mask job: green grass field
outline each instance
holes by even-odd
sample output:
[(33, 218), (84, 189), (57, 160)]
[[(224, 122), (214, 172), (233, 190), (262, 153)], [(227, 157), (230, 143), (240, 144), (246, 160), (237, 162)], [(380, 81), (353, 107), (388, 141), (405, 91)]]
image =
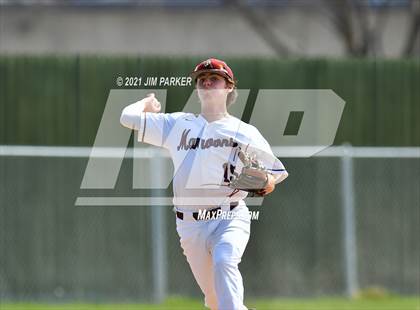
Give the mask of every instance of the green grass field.
[[(405, 298), (399, 297), (386, 297), (388, 298), (368, 299), (359, 299), (351, 300), (339, 298), (301, 299), (266, 299), (250, 300), (246, 303), (248, 307), (260, 310), (420, 310), (420, 297), (409, 297)], [(0, 303), (0, 310), (103, 310), (168, 310), (172, 309), (181, 310), (204, 310), (206, 309), (199, 300), (180, 298), (170, 298), (164, 303), (159, 305), (143, 304), (47, 304), (28, 304), (24, 303), (12, 304)]]

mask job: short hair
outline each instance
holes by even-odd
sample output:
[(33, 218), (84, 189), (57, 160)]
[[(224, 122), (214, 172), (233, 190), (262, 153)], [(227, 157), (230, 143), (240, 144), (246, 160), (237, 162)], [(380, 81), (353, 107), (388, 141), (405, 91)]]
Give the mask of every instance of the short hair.
[(228, 108), (233, 104), (235, 103), (238, 96), (238, 94), (237, 90), (236, 85), (228, 82), (228, 84), (232, 85), (233, 86), (233, 90), (228, 94), (226, 102), (226, 107)]

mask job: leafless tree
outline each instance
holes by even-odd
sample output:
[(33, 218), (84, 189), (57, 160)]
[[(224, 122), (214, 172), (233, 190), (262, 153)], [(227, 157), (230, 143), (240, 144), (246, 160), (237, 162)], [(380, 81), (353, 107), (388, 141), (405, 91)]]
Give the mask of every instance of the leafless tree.
[(417, 53), (417, 58), (420, 51), (420, 0), (411, 0), (412, 15), (410, 28), (406, 43), (403, 51), (403, 55), (407, 57), (411, 56), (415, 56)]
[[(382, 42), (383, 30), (392, 4), (392, 0), (386, 0), (380, 8), (374, 9), (366, 4), (367, 0), (323, 0), (327, 13), (337, 32), (346, 47), (348, 55), (361, 57), (368, 56), (382, 56), (384, 52), (380, 50)], [(419, 40), (420, 18), (420, 0), (411, 0), (409, 6), (411, 12), (410, 19), (411, 24), (401, 56), (409, 57), (414, 56), (416, 44)], [(381, 12), (373, 12), (376, 10), (381, 10)]]
[(244, 19), (265, 42), (275, 51), (278, 56), (286, 57), (294, 53), (291, 48), (285, 43), (280, 40), (275, 34), (272, 28), (272, 25), (262, 16), (258, 14), (243, 0), (225, 0), (225, 4), (236, 10)]
[[(356, 57), (377, 56), (383, 56), (382, 46), (383, 31), (388, 18), (393, 0), (385, 0), (381, 7), (374, 8), (368, 5), (367, 0), (311, 0), (306, 3), (317, 7), (326, 17), (331, 24), (344, 45), (347, 55)], [(278, 55), (283, 57), (291, 55), (300, 56), (293, 48), (276, 36), (269, 21), (263, 15), (259, 14), (244, 0), (225, 0), (225, 3), (229, 5), (238, 11), (254, 30)], [(410, 25), (403, 50), (401, 52), (401, 56), (408, 57), (413, 56), (420, 51), (419, 45), (420, 23), (420, 0), (410, 0), (409, 6), (410, 12)]]

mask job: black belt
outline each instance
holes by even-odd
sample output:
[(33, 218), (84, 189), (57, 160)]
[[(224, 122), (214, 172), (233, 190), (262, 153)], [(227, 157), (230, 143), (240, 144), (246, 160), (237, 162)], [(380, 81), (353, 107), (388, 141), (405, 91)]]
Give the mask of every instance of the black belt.
[[(212, 216), (217, 213), (218, 210), (221, 210), (221, 207), (218, 207), (213, 209), (207, 210), (206, 211), (206, 212), (210, 212)], [(177, 218), (182, 220), (184, 219), (184, 215), (183, 212), (177, 211), (176, 212), (176, 216)], [(230, 205), (230, 210), (232, 210), (240, 204), (237, 202), (231, 202)], [(192, 215), (194, 219), (198, 221), (199, 219), (198, 214), (199, 216), (199, 212), (193, 212)]]

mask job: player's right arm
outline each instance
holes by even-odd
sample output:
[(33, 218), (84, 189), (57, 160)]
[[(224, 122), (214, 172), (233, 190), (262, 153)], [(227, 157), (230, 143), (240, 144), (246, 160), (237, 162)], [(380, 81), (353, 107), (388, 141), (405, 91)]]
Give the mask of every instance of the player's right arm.
[(161, 147), (167, 148), (167, 139), (177, 120), (183, 113), (179, 112), (175, 113), (159, 113), (161, 109), (160, 102), (155, 97), (153, 93), (141, 100), (129, 105), (123, 109), (120, 119), (120, 121), (123, 126), (137, 131), (137, 140), (140, 142), (146, 143)]
[(141, 117), (142, 112), (160, 113), (161, 107), (160, 102), (155, 98), (154, 92), (147, 95), (147, 97), (128, 106), (123, 109), (120, 119), (120, 123), (127, 128), (136, 130), (140, 130), (141, 126)]

